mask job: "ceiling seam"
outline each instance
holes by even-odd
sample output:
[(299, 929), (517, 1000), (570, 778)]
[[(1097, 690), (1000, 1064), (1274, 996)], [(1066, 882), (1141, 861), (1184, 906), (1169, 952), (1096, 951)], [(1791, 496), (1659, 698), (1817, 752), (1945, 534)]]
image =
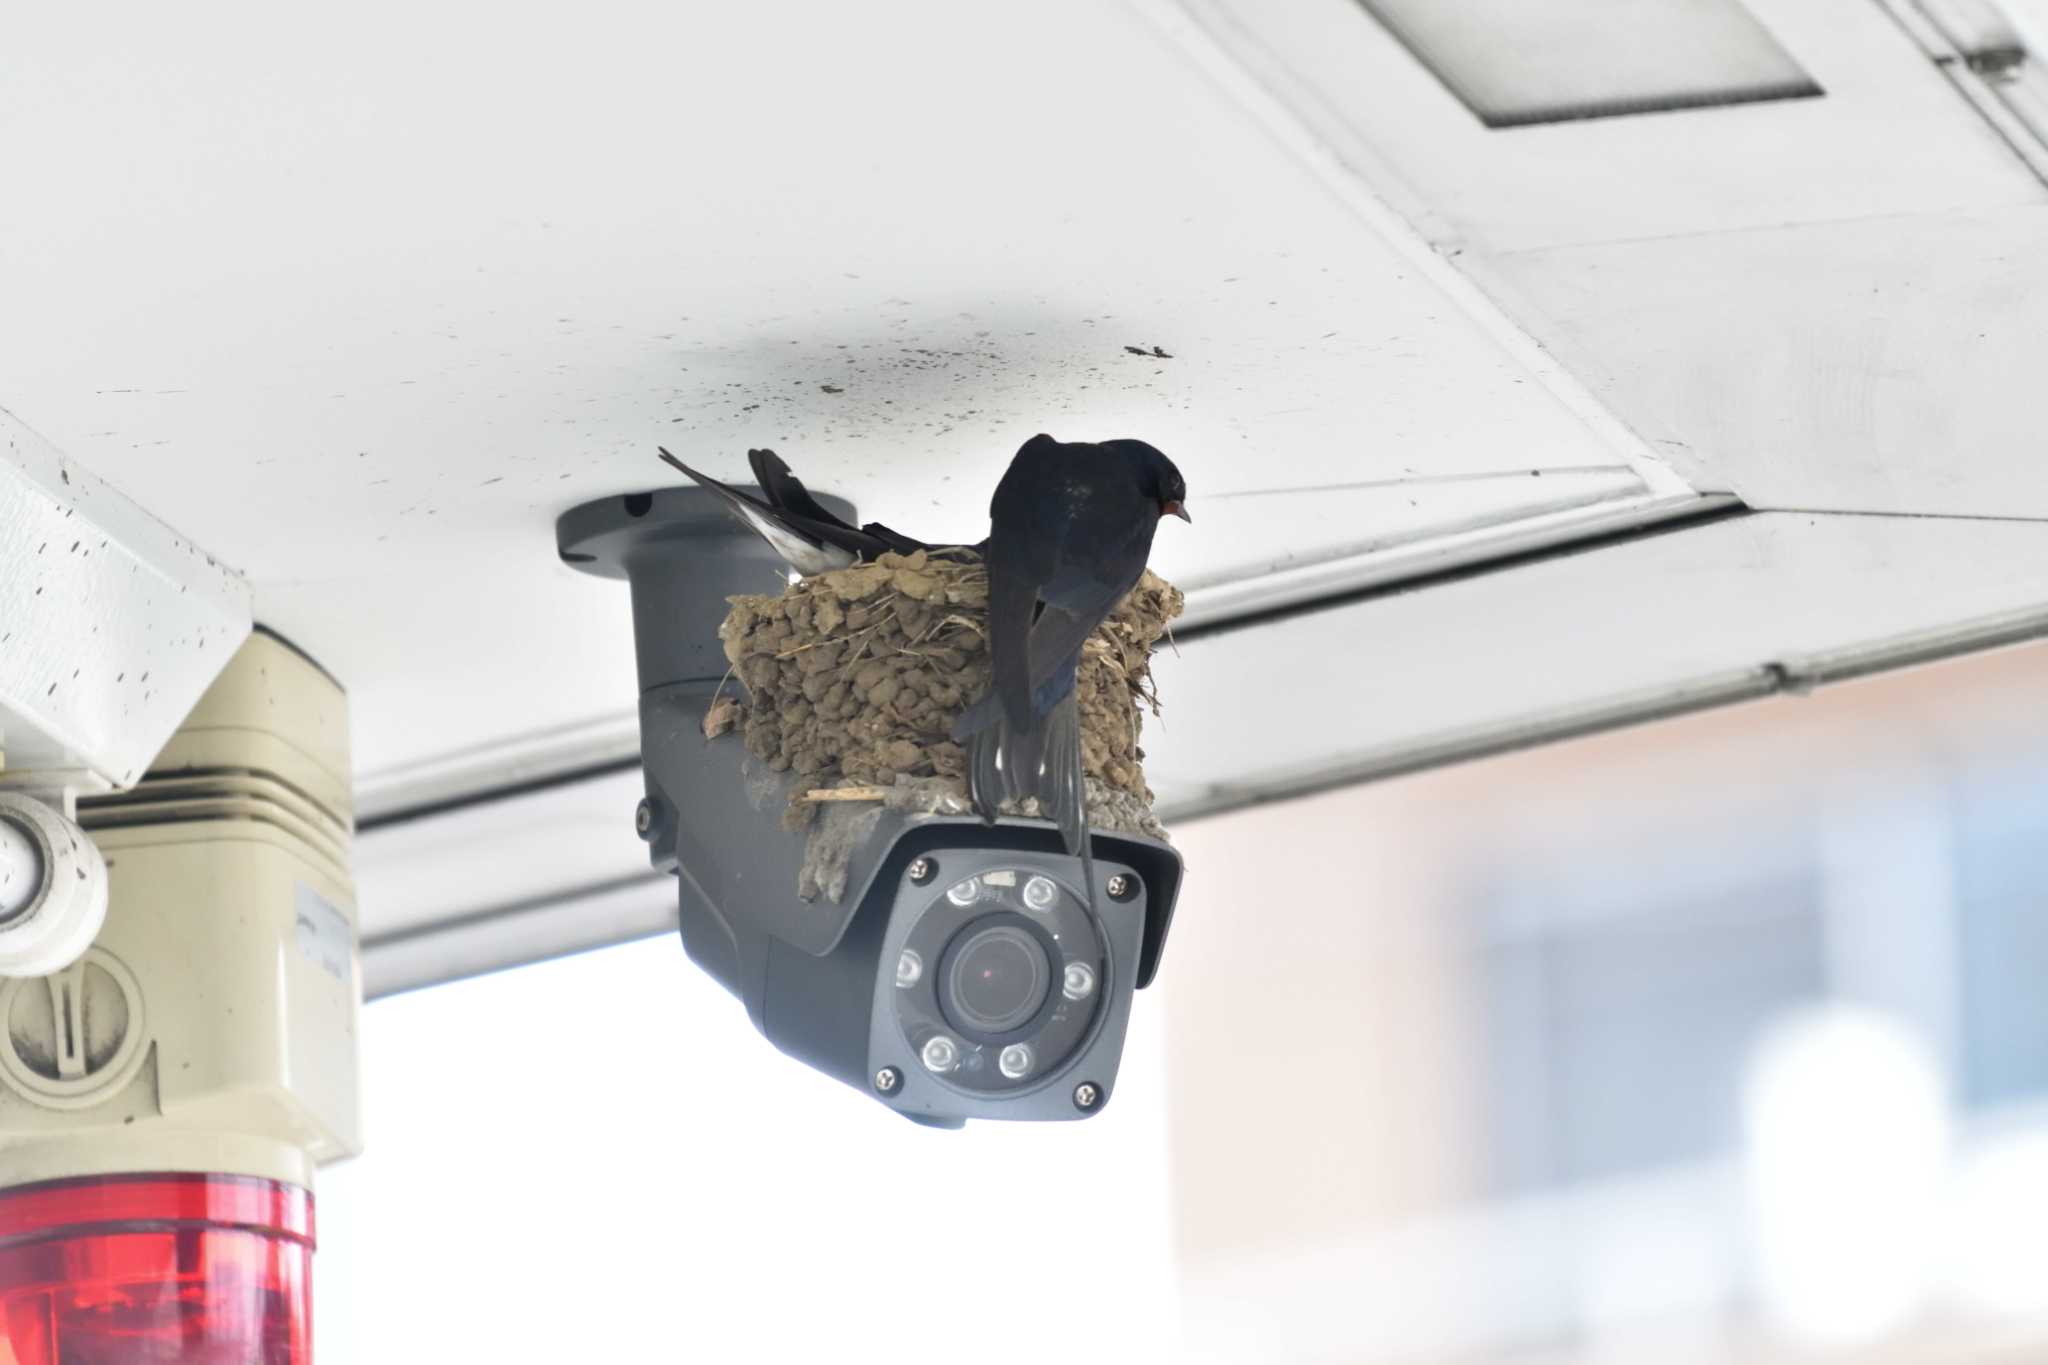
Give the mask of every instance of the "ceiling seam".
[(1208, 23), (1197, 17), (1192, 0), (1125, 0), (1160, 36), (1252, 119), (1364, 225), (1407, 262), (1495, 344), (1533, 376), (1556, 401), (1586, 426), (1593, 437), (1633, 467), (1655, 493), (1698, 492), (1659, 453), (1482, 288), (1477, 280), (1453, 262), (1460, 249), (1441, 250), (1384, 197), (1289, 105), (1219, 41)]

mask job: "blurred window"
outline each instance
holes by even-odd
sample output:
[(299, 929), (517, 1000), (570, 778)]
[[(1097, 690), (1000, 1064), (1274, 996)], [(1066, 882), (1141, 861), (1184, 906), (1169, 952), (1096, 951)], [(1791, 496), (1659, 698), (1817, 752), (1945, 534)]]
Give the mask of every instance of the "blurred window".
[(1816, 882), (1800, 875), (1710, 888), (1615, 873), (1605, 885), (1664, 889), (1626, 907), (1602, 906), (1598, 887), (1516, 891), (1512, 909), (1482, 949), (1481, 981), (1495, 1181), (1503, 1192), (1528, 1191), (1727, 1155), (1740, 1143), (1740, 1085), (1759, 1032), (1789, 1008), (1824, 995), (1823, 921)]
[(2048, 1095), (2048, 782), (2031, 777), (1981, 784), (1966, 790), (1958, 805), (1957, 872), (1963, 1103), (1975, 1109)]

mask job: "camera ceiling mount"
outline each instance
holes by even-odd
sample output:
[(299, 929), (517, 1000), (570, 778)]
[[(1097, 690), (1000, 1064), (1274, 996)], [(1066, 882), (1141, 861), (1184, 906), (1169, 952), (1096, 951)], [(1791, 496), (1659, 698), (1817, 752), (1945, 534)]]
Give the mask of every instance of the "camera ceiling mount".
[[(557, 549), (562, 562), (596, 577), (628, 580), (632, 590), (636, 652), (641, 692), (680, 682), (721, 679), (728, 672), (718, 633), (732, 595), (778, 592), (788, 581), (789, 569), (760, 538), (736, 522), (713, 493), (697, 488), (668, 488), (595, 500), (568, 510), (557, 522)], [(853, 505), (834, 496), (817, 497), (828, 511), (851, 523), (856, 514)], [(753, 486), (740, 486), (737, 492), (760, 495)]]

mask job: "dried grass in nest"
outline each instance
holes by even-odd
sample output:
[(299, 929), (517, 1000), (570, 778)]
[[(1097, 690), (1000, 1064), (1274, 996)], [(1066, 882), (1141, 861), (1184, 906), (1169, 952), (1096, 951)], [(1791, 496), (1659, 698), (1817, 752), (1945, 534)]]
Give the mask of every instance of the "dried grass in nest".
[[(897, 786), (899, 778), (964, 780), (966, 754), (949, 736), (953, 721), (989, 684), (986, 569), (970, 550), (883, 556), (873, 563), (803, 578), (778, 595), (736, 597), (720, 633), (727, 656), (750, 696), (743, 706), (722, 700), (706, 718), (707, 735), (737, 727), (753, 757), (796, 778), (789, 822), (796, 828), (809, 822), (817, 805), (805, 796), (812, 789)], [(1142, 772), (1141, 710), (1159, 710), (1150, 675), (1151, 653), (1183, 606), (1181, 592), (1149, 572), (1086, 643), (1077, 680), (1085, 771), (1111, 796), (1118, 793), (1149, 808), (1151, 797)]]

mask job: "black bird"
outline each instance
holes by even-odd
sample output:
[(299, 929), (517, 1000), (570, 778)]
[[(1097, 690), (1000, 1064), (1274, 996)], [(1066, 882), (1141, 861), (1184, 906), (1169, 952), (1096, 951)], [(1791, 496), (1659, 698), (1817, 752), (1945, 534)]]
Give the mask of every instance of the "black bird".
[(994, 822), (1000, 801), (1038, 797), (1041, 813), (1058, 824), (1070, 855), (1087, 850), (1086, 787), (1081, 761), (1075, 679), (1082, 647), (1098, 625), (1135, 586), (1145, 569), (1158, 522), (1168, 514), (1187, 520), (1185, 480), (1167, 456), (1142, 440), (1062, 443), (1040, 433), (1021, 447), (991, 499), (991, 533), (984, 552), (990, 579), (989, 623), (993, 676), (990, 691), (957, 720), (952, 735), (967, 745), (970, 798), (983, 820)]
[(884, 552), (908, 553), (945, 548), (906, 537), (877, 522), (857, 528), (834, 515), (814, 498), (772, 449), (749, 450), (749, 462), (766, 502), (696, 471), (663, 448), (658, 448), (662, 459), (717, 496), (730, 514), (761, 536), (785, 561), (805, 576), (844, 567), (860, 560), (873, 560)]

